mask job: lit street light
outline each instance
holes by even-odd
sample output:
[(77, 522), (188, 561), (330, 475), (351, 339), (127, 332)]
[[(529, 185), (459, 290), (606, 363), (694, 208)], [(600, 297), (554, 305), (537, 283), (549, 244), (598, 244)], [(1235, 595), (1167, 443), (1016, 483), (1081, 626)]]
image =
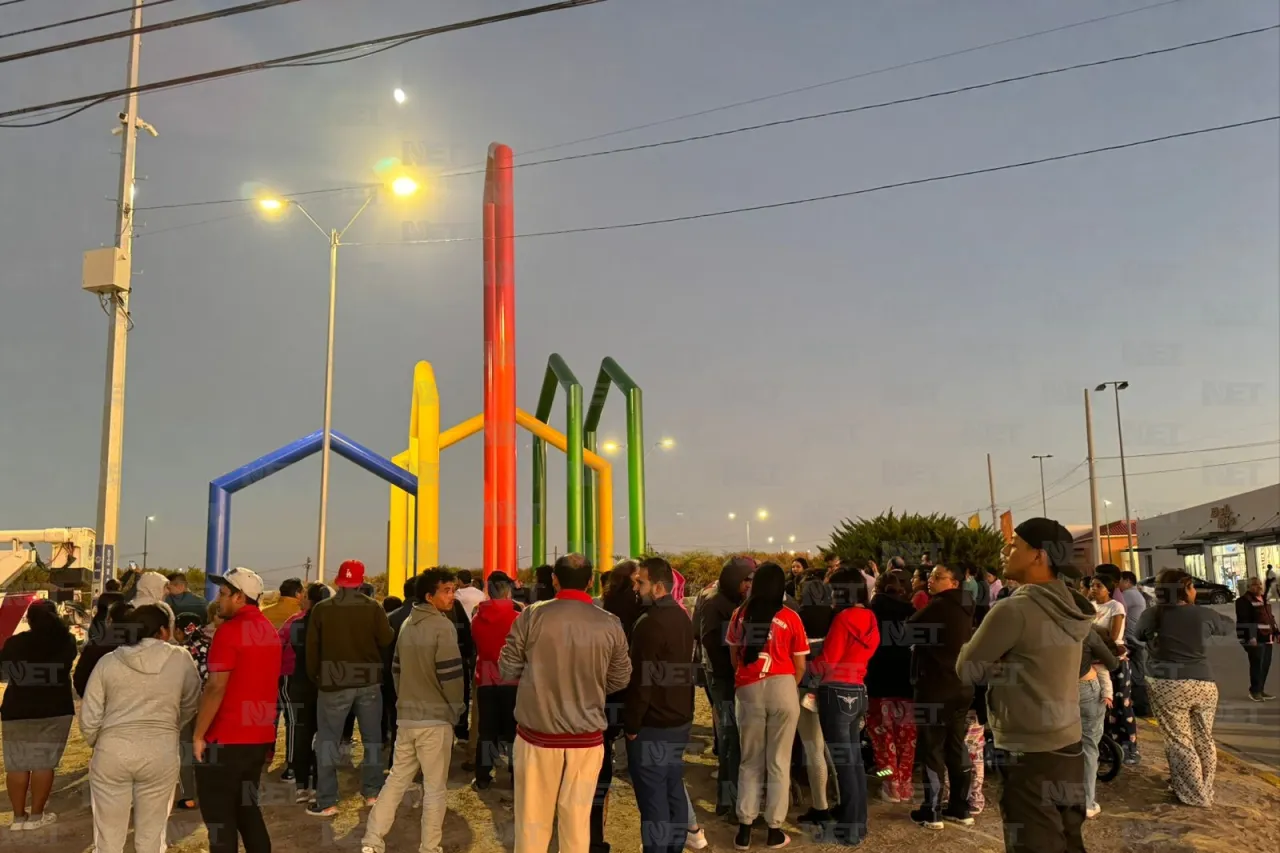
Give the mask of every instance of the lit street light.
[(1127, 482), (1127, 476), (1123, 440), (1123, 434), (1120, 410), (1119, 391), (1127, 389), (1130, 384), (1126, 381), (1111, 381), (1099, 384), (1096, 388), (1096, 392), (1103, 392), (1109, 386), (1113, 387), (1115, 399), (1118, 439), (1124, 507), (1124, 521), (1127, 539), (1126, 569), (1134, 569), (1127, 563), (1135, 558), (1134, 548)]
[(149, 524), (155, 520), (155, 516), (147, 516), (144, 523), (144, 544), (142, 570), (146, 571), (147, 566), (148, 548)]
[(397, 104), (403, 104), (406, 102), (407, 98), (406, 94), (402, 88), (395, 88), (393, 91), (393, 98)]
[[(674, 438), (668, 437), (664, 437), (646, 449), (645, 456), (654, 449), (661, 449), (665, 451), (669, 451), (675, 448), (676, 442)], [(613, 440), (605, 440), (600, 446), (602, 451), (607, 455), (616, 455), (626, 444)]]
[[(317, 580), (322, 582), (325, 576), (326, 540), (331, 437), (333, 372), (334, 364), (334, 339), (337, 289), (338, 251), (343, 236), (368, 207), (377, 194), (379, 188), (374, 188), (361, 206), (342, 229), (325, 230), (298, 201), (293, 199), (277, 197), (265, 197), (258, 199), (259, 208), (267, 214), (280, 214), (291, 206), (301, 212), (328, 240), (330, 251), (329, 301), (324, 403), (320, 498), (317, 557)], [(401, 173), (386, 184), (397, 197), (412, 196), (420, 187), (413, 178)]]
[(1045, 494), (1044, 465), (1044, 460), (1053, 458), (1052, 454), (1044, 455), (1031, 455), (1033, 459), (1038, 460), (1039, 464), (1040, 481), (1042, 496), (1042, 516), (1047, 518), (1047, 500)]

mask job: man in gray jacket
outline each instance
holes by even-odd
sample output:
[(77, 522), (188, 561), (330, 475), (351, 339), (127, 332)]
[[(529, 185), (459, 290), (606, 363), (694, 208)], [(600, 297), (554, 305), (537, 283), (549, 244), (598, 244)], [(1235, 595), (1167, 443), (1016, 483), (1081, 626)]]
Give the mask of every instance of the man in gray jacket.
[(554, 827), (558, 827), (559, 848), (562, 853), (587, 853), (590, 845), (590, 811), (603, 756), (603, 734), (606, 727), (605, 697), (627, 688), (632, 671), (627, 640), (618, 617), (595, 606), (586, 590), (594, 577), (592, 563), (579, 553), (560, 557), (553, 570), (556, 598), (536, 603), (522, 612), (514, 622), (498, 660), (502, 680), (519, 682), (516, 699), (517, 740), (515, 746), (515, 853), (546, 853)]
[(1091, 628), (1091, 616), (1080, 611), (1061, 576), (1074, 574), (1072, 536), (1061, 524), (1047, 518), (1033, 518), (1019, 525), (1005, 551), (1005, 577), (1020, 583), (1015, 594), (997, 602), (958, 656), (955, 670), (964, 684), (988, 684), (987, 703), (1003, 785), (1000, 802), (1006, 853), (1084, 853), (1081, 829), (1085, 819), (1084, 765), (1078, 683), (1083, 641)]
[(417, 588), (425, 600), (416, 604), (400, 631), (391, 665), (397, 699), (397, 726), (393, 767), (369, 816), (362, 844), (362, 853), (386, 853), (385, 837), (392, 827), (397, 809), (419, 771), (423, 775), (422, 834), (418, 853), (440, 853), (453, 729), (463, 711), (463, 663), (453, 622), (441, 612), (452, 608), (455, 582), (453, 574), (444, 569), (430, 569), (422, 574)]

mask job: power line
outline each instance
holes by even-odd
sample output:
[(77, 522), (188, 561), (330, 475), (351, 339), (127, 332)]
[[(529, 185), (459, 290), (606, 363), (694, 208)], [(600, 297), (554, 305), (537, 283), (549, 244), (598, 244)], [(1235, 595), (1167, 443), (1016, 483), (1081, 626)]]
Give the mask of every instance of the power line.
[[(1194, 449), (1157, 452), (1138, 454), (1126, 454), (1126, 459), (1194, 454), (1275, 445), (1280, 442), (1273, 440), (1223, 446)], [(1118, 460), (1119, 456), (1094, 457), (1097, 460)]]
[[(996, 173), (1100, 154), (1120, 151), (1158, 143), (1280, 121), (1280, 115), (1270, 116), (1174, 133), (1127, 142), (1005, 164), (900, 181), (864, 188), (782, 201), (676, 216), (628, 222), (533, 232), (514, 235), (519, 238), (529, 238), (611, 231), (687, 222), (738, 214), (764, 211), (852, 197), (976, 176)], [(480, 237), (356, 243), (350, 245), (380, 246), (385, 245), (411, 245), (469, 241), (479, 241)]]
[(523, 153), (529, 155), (602, 139), (753, 104), (908, 68), (1017, 42), (1176, 4), (1184, 0), (1163, 0), (1152, 4), (990, 42), (918, 59), (866, 71), (843, 77), (693, 112), (528, 150)]
[[(718, 131), (648, 143), (514, 164), (514, 168), (524, 168), (657, 148), (710, 139), (819, 119), (835, 117), (977, 91), (1002, 85), (1056, 75), (1063, 73), (1156, 56), (1278, 30), (1279, 24), (1178, 45), (993, 80), (956, 88), (858, 106), (804, 115)], [(448, 177), (483, 173), (484, 169), (470, 169), (465, 171), (450, 173)]]
[(98, 35), (0, 56), (0, 64), (79, 48), (91, 45), (161, 30), (170, 29), (295, 3), (300, 0), (256, 0), (254, 2), (215, 11), (198, 14), (128, 29)]
[[(10, 38), (81, 23), (125, 13), (131, 13), (133, 9), (132, 5), (107, 11), (28, 28), (21, 30), (0, 34), (0, 39)], [(175, 1), (173, 0), (148, 0), (144, 7), (149, 10), (155, 7)], [(0, 7), (8, 4), (0, 3)]]
[[(1187, 466), (1177, 468), (1140, 472), (1128, 472), (1128, 477), (1173, 473), (1236, 465), (1243, 465), (1280, 459), (1280, 454), (1261, 458)], [(1120, 478), (1120, 474), (1100, 475), (1097, 479), (1105, 479)]]
[[(545, 13), (598, 3), (603, 0), (561, 0), (552, 3), (364, 41), (336, 47), (313, 50), (299, 54), (235, 66), (164, 80), (0, 112), (0, 120), (70, 107), (90, 106), (106, 102), (129, 94), (170, 89), (194, 83), (211, 81), (267, 69), (281, 67), (362, 48), (393, 44), (398, 46), (427, 37), (500, 23)], [(22, 127), (35, 125), (0, 124), (0, 127)], [(69, 113), (54, 120), (60, 121), (75, 113)]]

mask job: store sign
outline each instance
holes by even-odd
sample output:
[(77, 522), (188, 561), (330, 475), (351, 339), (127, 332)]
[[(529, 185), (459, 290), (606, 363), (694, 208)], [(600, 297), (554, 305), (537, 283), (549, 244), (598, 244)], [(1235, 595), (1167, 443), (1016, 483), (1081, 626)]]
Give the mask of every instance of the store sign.
[(1210, 511), (1210, 516), (1211, 520), (1216, 520), (1218, 529), (1225, 532), (1235, 529), (1239, 519), (1238, 515), (1232, 511), (1229, 505), (1225, 504), (1220, 507), (1212, 507)]

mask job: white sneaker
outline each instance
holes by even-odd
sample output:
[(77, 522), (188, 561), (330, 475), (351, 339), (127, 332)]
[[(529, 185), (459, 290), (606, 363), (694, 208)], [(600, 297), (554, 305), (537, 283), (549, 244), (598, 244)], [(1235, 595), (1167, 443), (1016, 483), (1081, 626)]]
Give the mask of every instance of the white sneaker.
[(374, 847), (368, 846), (362, 846), (361, 853), (377, 853)]
[(1086, 809), (1086, 819), (1094, 819), (1101, 813), (1102, 809), (1100, 804), (1094, 804)]
[(705, 849), (708, 845), (704, 830), (700, 828), (696, 831), (688, 831), (686, 838), (685, 846), (690, 849), (695, 850), (700, 850)]
[(23, 828), (27, 831), (33, 831), (41, 829), (51, 825), (57, 821), (57, 814), (47, 811), (38, 817), (29, 816)]
[(8, 830), (12, 832), (24, 831), (27, 827), (27, 817), (17, 817), (15, 816)]
[(315, 797), (315, 791), (311, 789), (300, 788), (296, 790), (295, 801), (296, 804), (309, 804)]

